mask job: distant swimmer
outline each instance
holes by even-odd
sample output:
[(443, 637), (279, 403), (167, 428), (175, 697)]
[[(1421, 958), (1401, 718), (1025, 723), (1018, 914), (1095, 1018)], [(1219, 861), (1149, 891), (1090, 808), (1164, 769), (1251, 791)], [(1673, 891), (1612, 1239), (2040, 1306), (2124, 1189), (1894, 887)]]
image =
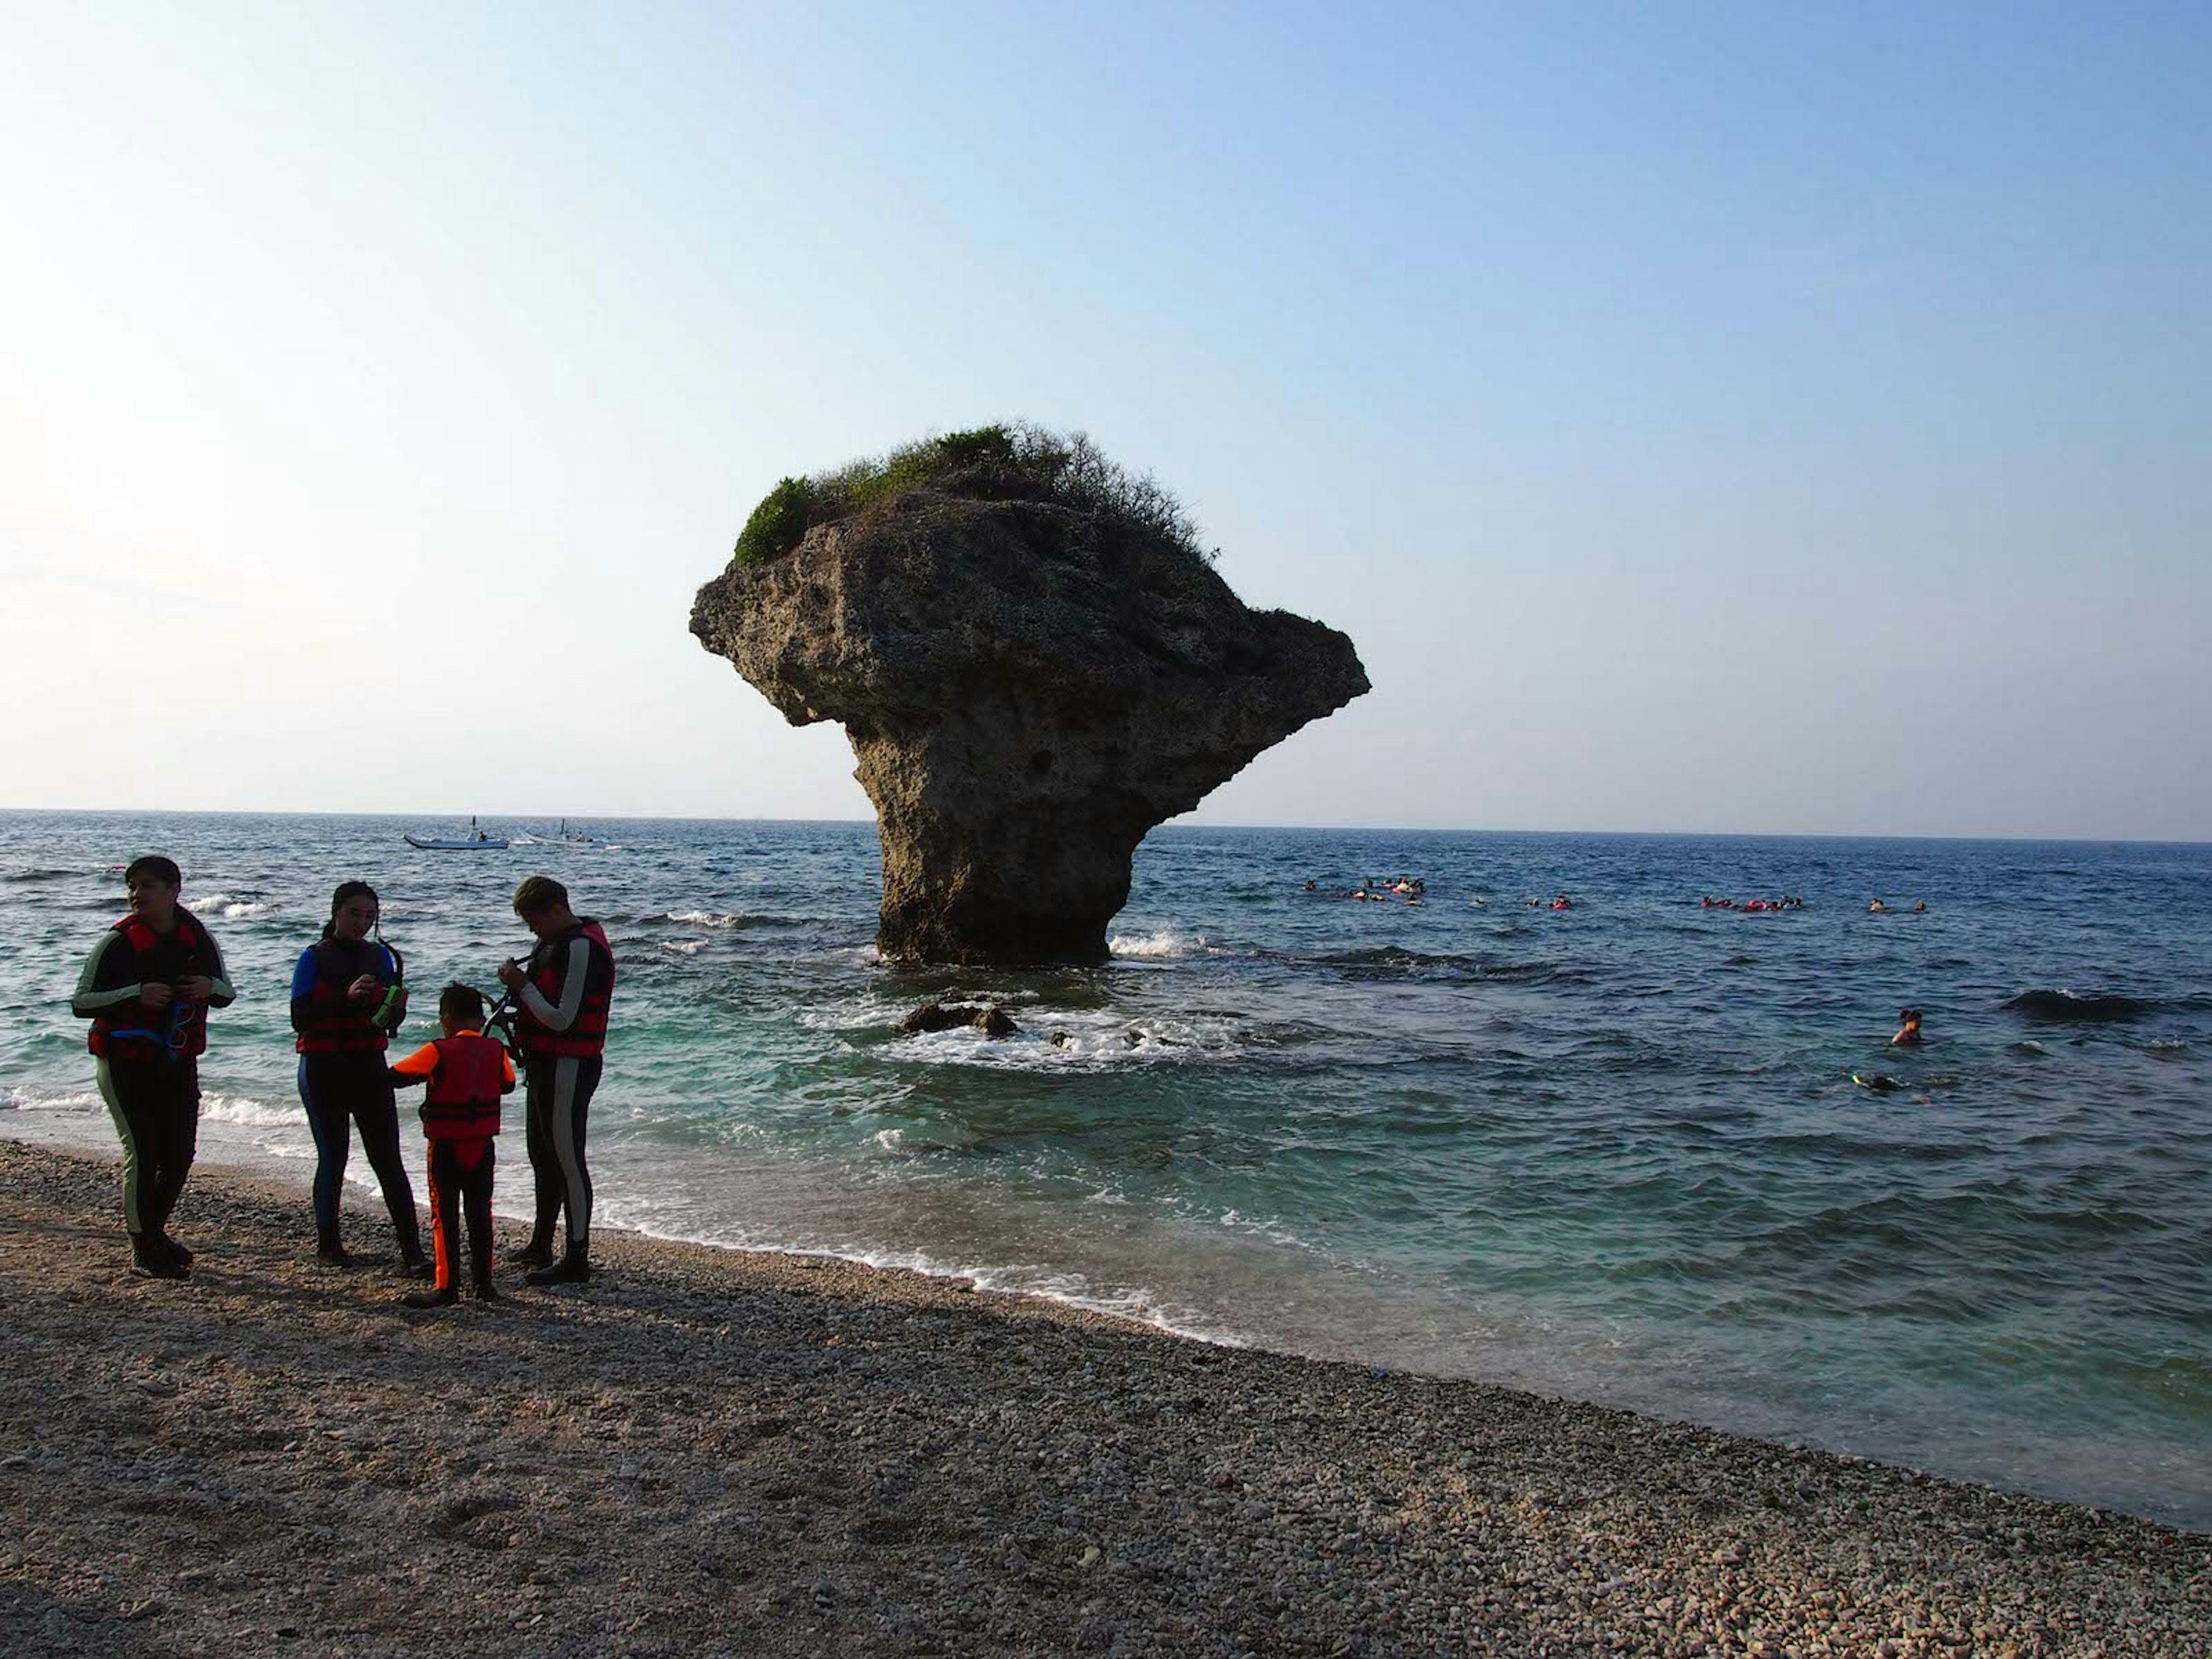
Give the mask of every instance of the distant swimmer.
[(1876, 1092), (1895, 1091), (1906, 1086), (1896, 1078), (1884, 1074), (1864, 1076), (1853, 1072), (1850, 1077), (1856, 1085)]
[(1911, 1006), (1899, 1010), (1900, 1028), (1891, 1039), (1891, 1046), (1915, 1046), (1923, 1042), (1921, 1030), (1923, 1017), (1921, 1010)]
[(1550, 908), (1555, 911), (1565, 911), (1572, 908), (1571, 902), (1566, 896), (1563, 894), (1556, 897), (1552, 902)]
[(1869, 913), (1881, 913), (1886, 911), (1887, 906), (1880, 897), (1872, 899), (1868, 908)]
[(1914, 913), (1918, 914), (1924, 914), (1928, 908), (1924, 901), (1918, 901), (1914, 906)]

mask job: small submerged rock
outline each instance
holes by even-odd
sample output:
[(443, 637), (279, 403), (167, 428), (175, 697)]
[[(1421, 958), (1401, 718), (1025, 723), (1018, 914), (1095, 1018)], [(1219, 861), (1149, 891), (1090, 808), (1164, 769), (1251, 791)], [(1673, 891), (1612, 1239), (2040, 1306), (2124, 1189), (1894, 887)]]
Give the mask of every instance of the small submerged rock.
[(1003, 1010), (994, 1006), (962, 1003), (947, 1004), (933, 1002), (914, 1010), (900, 1022), (899, 1034), (909, 1036), (968, 1026), (981, 1030), (990, 1038), (1001, 1038), (1015, 1035), (1020, 1028)]

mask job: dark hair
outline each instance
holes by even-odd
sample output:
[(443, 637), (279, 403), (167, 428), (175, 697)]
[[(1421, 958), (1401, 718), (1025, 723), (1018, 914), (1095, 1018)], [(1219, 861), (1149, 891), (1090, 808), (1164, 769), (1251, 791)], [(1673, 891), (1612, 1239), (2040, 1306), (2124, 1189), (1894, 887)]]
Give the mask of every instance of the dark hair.
[(126, 887), (143, 874), (161, 881), (172, 887), (181, 887), (181, 873), (177, 865), (168, 858), (159, 855), (145, 855), (136, 859), (129, 865), (125, 873)]
[(453, 1018), (460, 1023), (480, 1027), (483, 1018), (485, 1006), (481, 994), (473, 987), (456, 981), (448, 984), (441, 992), (438, 1006), (441, 1016)]
[(550, 877), (533, 875), (522, 881), (514, 891), (512, 908), (518, 916), (526, 918), (568, 903), (568, 893), (564, 885)]
[(1911, 1007), (1907, 1007), (1899, 1010), (1899, 1018), (1901, 1023), (1908, 1024), (1922, 1020), (1924, 1017), (1921, 1010)]
[(325, 939), (332, 938), (336, 915), (349, 902), (356, 897), (366, 896), (374, 904), (381, 904), (375, 891), (367, 882), (356, 879), (341, 882), (334, 891), (331, 906), (331, 917), (324, 926), (321, 935)]

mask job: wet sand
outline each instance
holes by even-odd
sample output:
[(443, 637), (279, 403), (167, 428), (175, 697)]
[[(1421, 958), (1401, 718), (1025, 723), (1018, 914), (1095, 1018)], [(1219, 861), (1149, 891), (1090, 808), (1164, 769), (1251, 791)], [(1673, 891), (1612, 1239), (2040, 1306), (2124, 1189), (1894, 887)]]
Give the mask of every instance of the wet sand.
[(0, 1650), (12, 1656), (909, 1654), (2106, 1655), (2119, 1659), (2212, 1654), (2212, 1536), (1829, 1455), (1470, 1383), (1212, 1346), (1042, 1302), (978, 1294), (955, 1282), (815, 1259), (722, 1251), (603, 1233), (592, 1285), (532, 1292), (502, 1267), (503, 1300), (424, 1313), (400, 1308), (389, 1231), (351, 1194), (348, 1237), (368, 1265), (345, 1273), (314, 1264), (306, 1192), (201, 1167), (172, 1227), (201, 1257), (188, 1283), (135, 1278), (118, 1230), (116, 1164), (0, 1141)]

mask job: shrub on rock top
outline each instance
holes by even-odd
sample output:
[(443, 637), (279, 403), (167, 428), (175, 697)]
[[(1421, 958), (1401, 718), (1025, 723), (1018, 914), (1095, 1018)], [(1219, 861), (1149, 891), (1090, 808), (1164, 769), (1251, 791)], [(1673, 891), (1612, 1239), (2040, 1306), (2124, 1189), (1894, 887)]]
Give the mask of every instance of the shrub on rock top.
[(784, 477), (754, 509), (735, 544), (734, 556), (742, 566), (757, 567), (787, 554), (815, 526), (872, 514), (919, 488), (972, 499), (1040, 501), (1091, 514), (1113, 525), (1211, 562), (1182, 504), (1150, 476), (1133, 476), (1104, 456), (1083, 433), (1063, 434), (1026, 422), (999, 423), (933, 436), (805, 478)]

